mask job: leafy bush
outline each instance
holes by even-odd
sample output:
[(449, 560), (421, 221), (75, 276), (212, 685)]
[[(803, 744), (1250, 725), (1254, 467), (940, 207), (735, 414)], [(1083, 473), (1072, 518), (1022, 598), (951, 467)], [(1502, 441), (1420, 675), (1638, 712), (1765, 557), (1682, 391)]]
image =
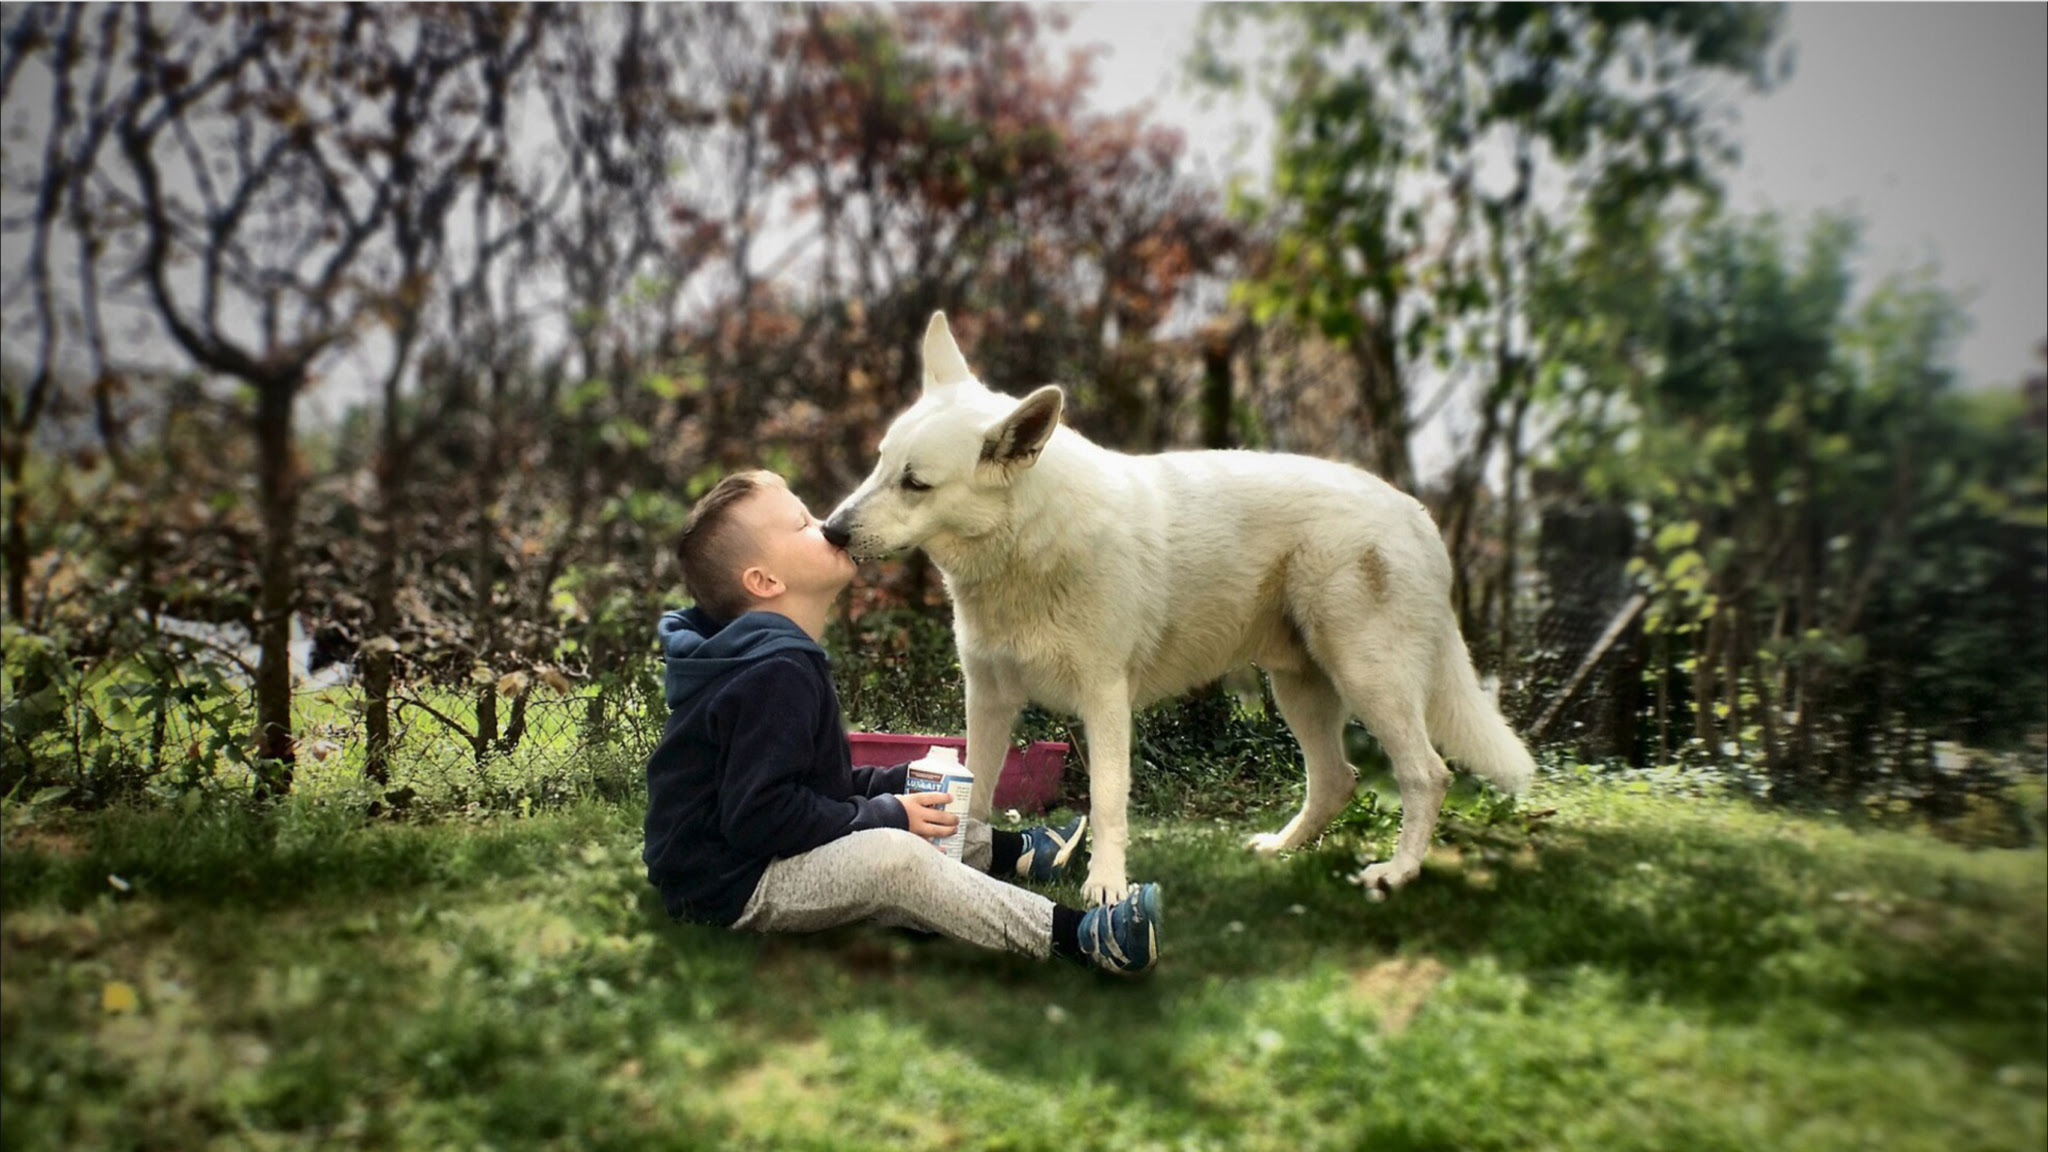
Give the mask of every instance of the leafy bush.
[(0, 791), (13, 792), (63, 786), (74, 806), (94, 807), (152, 789), (176, 793), (227, 767), (246, 767), (251, 696), (245, 686), (235, 683), (219, 663), (199, 658), (180, 646), (144, 647), (132, 634), (140, 629), (131, 623), (110, 629), (116, 635), (88, 645), (61, 628), (41, 634), (7, 624), (0, 647)]

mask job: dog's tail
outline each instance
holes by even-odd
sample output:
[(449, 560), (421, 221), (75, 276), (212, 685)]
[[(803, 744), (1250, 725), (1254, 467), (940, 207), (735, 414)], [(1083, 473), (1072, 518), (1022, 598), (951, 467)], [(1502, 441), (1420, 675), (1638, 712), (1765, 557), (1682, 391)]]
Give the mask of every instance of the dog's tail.
[(1535, 763), (1526, 746), (1502, 718), (1494, 698), (1480, 685), (1462, 638), (1453, 624), (1447, 643), (1441, 651), (1432, 690), (1424, 716), (1432, 740), (1450, 761), (1511, 793), (1523, 792), (1534, 775)]

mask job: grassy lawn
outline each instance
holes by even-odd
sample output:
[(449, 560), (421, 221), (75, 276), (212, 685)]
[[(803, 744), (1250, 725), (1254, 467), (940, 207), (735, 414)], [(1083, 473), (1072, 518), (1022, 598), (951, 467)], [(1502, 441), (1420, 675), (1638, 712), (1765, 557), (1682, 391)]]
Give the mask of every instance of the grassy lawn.
[(1365, 802), (1317, 847), (1275, 861), (1249, 857), (1237, 844), (1282, 813), (1141, 820), (1132, 871), (1166, 889), (1165, 960), (1151, 979), (1128, 983), (871, 928), (769, 940), (666, 924), (638, 868), (638, 808), (598, 804), (428, 825), (363, 822), (308, 802), (260, 820), (231, 809), (119, 813), (10, 835), (3, 858), (0, 1142), (10, 1149), (170, 1148), (1581, 1149), (2041, 1149), (2048, 1140), (2048, 865), (2042, 851), (1966, 851), (1920, 835), (1862, 832), (1731, 804), (1551, 778), (1512, 814), (1474, 803), (1451, 819), (1422, 879), (1386, 903), (1371, 904), (1341, 878), (1391, 841), (1392, 822)]

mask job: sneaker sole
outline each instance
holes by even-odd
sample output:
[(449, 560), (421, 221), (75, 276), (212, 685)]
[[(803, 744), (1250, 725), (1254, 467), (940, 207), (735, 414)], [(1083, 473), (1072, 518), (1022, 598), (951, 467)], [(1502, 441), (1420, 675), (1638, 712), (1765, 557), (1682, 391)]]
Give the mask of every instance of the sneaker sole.
[(1058, 881), (1066, 875), (1071, 861), (1076, 857), (1085, 841), (1088, 819), (1084, 813), (1079, 819), (1072, 836), (1063, 842), (1057, 854), (1047, 858), (1046, 863), (1035, 859), (1027, 866), (1020, 858), (1016, 871), (1019, 876), (1034, 882), (1045, 883)]
[(1060, 852), (1054, 857), (1052, 862), (1053, 874), (1051, 878), (1056, 878), (1064, 874), (1071, 859), (1085, 841), (1089, 817), (1082, 815), (1073, 835), (1067, 841)]

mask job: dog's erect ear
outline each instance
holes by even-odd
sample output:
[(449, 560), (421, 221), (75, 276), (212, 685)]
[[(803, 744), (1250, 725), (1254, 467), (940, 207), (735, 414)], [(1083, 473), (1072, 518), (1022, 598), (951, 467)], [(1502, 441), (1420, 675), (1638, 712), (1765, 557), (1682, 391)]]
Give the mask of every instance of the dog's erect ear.
[(1063, 393), (1057, 385), (1046, 385), (1034, 391), (1022, 401), (1012, 413), (986, 431), (981, 456), (982, 462), (995, 464), (1010, 470), (1020, 470), (1033, 464), (1058, 427), (1063, 407)]
[(951, 333), (942, 311), (935, 311), (929, 322), (923, 345), (923, 359), (924, 365), (923, 386), (925, 390), (948, 387), (970, 378), (971, 373)]

